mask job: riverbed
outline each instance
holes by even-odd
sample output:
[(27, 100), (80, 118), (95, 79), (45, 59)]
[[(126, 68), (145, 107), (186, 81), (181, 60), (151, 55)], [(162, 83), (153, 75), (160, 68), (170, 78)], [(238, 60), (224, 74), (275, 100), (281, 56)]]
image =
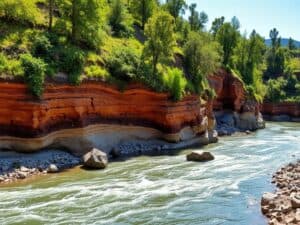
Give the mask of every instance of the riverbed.
[(199, 224), (208, 225), (263, 225), (267, 223), (260, 211), (260, 199), (264, 191), (271, 191), (275, 188), (271, 183), (272, 174), (280, 167), (290, 162), (300, 159), (300, 123), (268, 123), (266, 129), (247, 135), (220, 138), (220, 142), (201, 148), (214, 154), (216, 160), (204, 163), (186, 162), (185, 155), (195, 149), (190, 149), (160, 156), (142, 156), (111, 163), (106, 170), (98, 171), (87, 171), (78, 167), (63, 173), (43, 176), (0, 187), (0, 224), (28, 224), (32, 225), (39, 224), (120, 224), (145, 224), (152, 225), (156, 224), (181, 225)]

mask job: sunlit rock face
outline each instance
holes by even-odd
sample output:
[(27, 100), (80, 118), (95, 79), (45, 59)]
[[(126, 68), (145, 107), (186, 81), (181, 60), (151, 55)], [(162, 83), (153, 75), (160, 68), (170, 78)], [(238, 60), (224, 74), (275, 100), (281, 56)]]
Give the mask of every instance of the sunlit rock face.
[(236, 132), (241, 131), (252, 130), (256, 130), (264, 127), (264, 122), (260, 113), (260, 108), (259, 104), (255, 101), (247, 99), (245, 89), (242, 82), (236, 77), (230, 73), (224, 70), (220, 70), (215, 74), (209, 77), (209, 83), (214, 89), (216, 93), (216, 97), (213, 102), (213, 108), (217, 121), (216, 128), (220, 136), (221, 135), (230, 135)]
[(266, 102), (262, 104), (262, 112), (264, 115), (266, 119), (277, 121), (291, 121), (300, 122), (300, 103), (293, 102), (273, 103)]
[(163, 139), (169, 142), (177, 142), (189, 140), (212, 131), (213, 116), (206, 105), (210, 103), (201, 104), (199, 97), (195, 95), (188, 96), (179, 102), (173, 102), (167, 94), (154, 92), (138, 84), (130, 86), (122, 92), (111, 86), (97, 82), (85, 82), (79, 86), (73, 86), (55, 83), (47, 83), (44, 94), (40, 100), (35, 99), (29, 94), (25, 85), (21, 83), (7, 82), (0, 82), (0, 147), (22, 151), (34, 151), (51, 146), (67, 148), (78, 153), (94, 147), (100, 147), (108, 150), (121, 142), (134, 139)]

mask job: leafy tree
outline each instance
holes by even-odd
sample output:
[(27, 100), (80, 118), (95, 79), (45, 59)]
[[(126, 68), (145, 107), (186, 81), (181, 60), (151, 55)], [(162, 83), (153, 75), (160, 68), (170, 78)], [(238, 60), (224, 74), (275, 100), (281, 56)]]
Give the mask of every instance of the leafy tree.
[(187, 9), (187, 5), (185, 0), (167, 0), (166, 4), (167, 8), (170, 13), (175, 19), (175, 20), (181, 15), (179, 14), (184, 14), (185, 12), (186, 7)]
[(189, 21), (191, 28), (191, 30), (196, 31), (202, 30), (205, 26), (205, 25), (208, 21), (208, 17), (206, 13), (204, 12), (199, 13), (196, 9), (198, 4), (194, 3), (189, 6), (189, 7), (190, 12)]
[(234, 49), (236, 46), (238, 42), (239, 32), (229, 23), (224, 23), (218, 31), (216, 36), (216, 40), (218, 40), (221, 45), (223, 49), (224, 54), (223, 59), (223, 63), (224, 65), (228, 65), (230, 62), (231, 58), (233, 54)]
[(293, 50), (297, 49), (297, 45), (296, 47), (295, 42), (292, 38), (289, 38), (288, 44), (288, 48), (289, 50)]
[(98, 49), (101, 42), (102, 34), (103, 36), (102, 30), (101, 9), (104, 0), (71, 0), (71, 15), (68, 14), (68, 5), (65, 11), (65, 15), (70, 17), (71, 25), (71, 39), (74, 44), (84, 43), (89, 47), (96, 49)]
[(140, 21), (142, 27), (144, 30), (145, 25), (150, 17), (152, 16), (157, 5), (158, 4), (156, 0), (131, 0), (130, 5), (131, 10), (135, 18)]
[(49, 31), (51, 31), (53, 26), (53, 14), (55, 1), (53, 0), (48, 0), (49, 15), (49, 19), (48, 26)]
[(22, 66), (24, 69), (24, 73), (25, 81), (27, 84), (29, 89), (33, 95), (39, 97), (42, 95), (45, 76), (46, 66), (44, 62), (41, 59), (35, 58), (29, 54), (25, 54), (21, 56), (21, 60)]
[(225, 19), (225, 17), (221, 16), (223, 17), (217, 18), (215, 19), (212, 24), (211, 31), (211, 32), (213, 35), (215, 37), (217, 33), (224, 23)]
[(285, 99), (286, 98), (286, 94), (284, 90), (285, 85), (286, 87), (287, 82), (281, 77), (277, 79), (272, 79), (268, 80), (267, 85), (267, 99), (272, 102), (279, 102)]
[(246, 36), (245, 36), (239, 39), (238, 45), (237, 46), (234, 51), (233, 63), (235, 64), (235, 68), (238, 70), (242, 77), (244, 82), (248, 85), (253, 85), (255, 81), (255, 70), (256, 70), (262, 65), (263, 61), (263, 55), (265, 51), (265, 48), (264, 39), (257, 34), (255, 30), (251, 33), (249, 40)]
[(133, 31), (132, 24), (132, 20), (129, 13), (128, 13), (127, 9), (124, 4), (121, 0), (114, 0), (113, 3), (111, 12), (109, 16), (109, 22), (112, 29), (115, 35), (121, 37), (129, 37)]
[(231, 20), (232, 27), (237, 30), (241, 29), (240, 28), (240, 23), (237, 17), (235, 15)]
[(172, 58), (174, 53), (174, 46), (176, 45), (176, 41), (174, 33), (174, 18), (168, 13), (164, 11), (159, 11), (150, 18), (145, 27), (145, 33), (148, 39), (145, 44), (144, 53), (145, 56), (151, 59), (152, 65), (152, 71), (155, 75), (157, 71), (157, 64), (163, 59)]
[(220, 45), (216, 42), (211, 40), (211, 37), (205, 33), (191, 32), (188, 38), (187, 42), (184, 47), (185, 62), (186, 68), (188, 72), (191, 77), (191, 79), (196, 87), (196, 90), (199, 94), (201, 91), (201, 82), (205, 80), (208, 75), (216, 71), (216, 69), (220, 67), (221, 63), (221, 49)]
[(267, 68), (266, 73), (269, 75), (281, 75), (284, 73), (285, 69), (286, 58), (286, 54), (283, 48), (281, 48), (281, 39), (282, 38), (278, 37), (279, 33), (276, 29), (277, 28), (275, 28), (270, 31), (270, 36), (272, 43), (271, 49), (267, 52), (266, 60), (267, 62)]

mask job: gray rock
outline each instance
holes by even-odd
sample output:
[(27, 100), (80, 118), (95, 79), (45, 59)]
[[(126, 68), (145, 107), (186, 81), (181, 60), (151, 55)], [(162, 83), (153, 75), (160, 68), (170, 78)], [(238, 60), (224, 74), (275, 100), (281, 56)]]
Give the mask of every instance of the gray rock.
[(47, 170), (48, 173), (55, 173), (59, 172), (59, 171), (58, 167), (54, 164), (50, 164)]
[(214, 160), (214, 156), (209, 152), (199, 151), (194, 151), (192, 152), (186, 156), (187, 160), (190, 161), (203, 162), (207, 161)]
[(90, 152), (86, 153), (83, 157), (83, 163), (85, 167), (93, 169), (104, 169), (108, 165), (108, 161), (107, 154), (95, 148), (93, 148)]
[(31, 170), (26, 167), (22, 166), (20, 168), (21, 173), (22, 172), (27, 172)]

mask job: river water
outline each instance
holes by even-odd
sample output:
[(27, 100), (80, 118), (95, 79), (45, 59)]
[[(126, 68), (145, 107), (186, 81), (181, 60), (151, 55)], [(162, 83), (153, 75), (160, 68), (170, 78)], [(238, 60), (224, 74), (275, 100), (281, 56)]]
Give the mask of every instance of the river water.
[(300, 124), (294, 123), (268, 123), (267, 128), (248, 136), (226, 137), (220, 139), (219, 143), (204, 147), (204, 149), (212, 152), (216, 159), (210, 162), (204, 163), (187, 162), (184, 156), (192, 150), (179, 151), (172, 155), (156, 156), (152, 157), (144, 156), (111, 163), (107, 169), (102, 171), (88, 171), (77, 168), (64, 173), (51, 175), (0, 188), (0, 224), (26, 224), (30, 225), (41, 224), (125, 224), (145, 224), (152, 225), (156, 224), (181, 225), (188, 224), (221, 225), (262, 225), (267, 223), (260, 212), (260, 198), (263, 192), (271, 191), (275, 188), (270, 184), (271, 176), (280, 166), (300, 158)]

